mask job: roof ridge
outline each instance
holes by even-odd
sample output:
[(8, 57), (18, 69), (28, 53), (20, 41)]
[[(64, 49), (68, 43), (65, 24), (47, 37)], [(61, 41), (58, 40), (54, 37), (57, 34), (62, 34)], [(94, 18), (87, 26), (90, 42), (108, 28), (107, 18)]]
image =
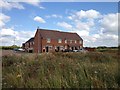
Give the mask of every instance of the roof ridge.
[(46, 29), (37, 29), (40, 30), (51, 31), (63, 33), (66, 33), (77, 34), (76, 32), (71, 32), (61, 31), (49, 29), (50, 30)]

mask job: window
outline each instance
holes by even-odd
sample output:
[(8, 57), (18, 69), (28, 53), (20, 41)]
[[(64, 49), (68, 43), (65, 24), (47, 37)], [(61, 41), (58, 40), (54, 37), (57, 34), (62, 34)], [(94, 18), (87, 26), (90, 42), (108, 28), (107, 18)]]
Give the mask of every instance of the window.
[(70, 43), (72, 43), (72, 40), (70, 40)]
[(77, 43), (76, 39), (75, 42), (76, 43)]
[(33, 42), (30, 42), (30, 45), (33, 45)]
[(34, 45), (32, 43), (31, 41), (31, 45)]
[(62, 46), (60, 46), (60, 50), (63, 50), (64, 47)]
[(65, 46), (65, 49), (67, 49), (67, 46)]
[(82, 49), (82, 46), (80, 46), (80, 49)]
[(52, 46), (48, 46), (50, 50), (52, 50)]
[(51, 39), (49, 38), (47, 38), (47, 43), (50, 43), (51, 41)]
[(29, 46), (29, 43), (26, 44)]
[(55, 46), (55, 49), (57, 49), (57, 46)]
[(62, 43), (62, 39), (58, 39), (58, 43)]
[(80, 39), (79, 43), (82, 44), (82, 41)]
[(65, 40), (65, 43), (67, 43), (67, 40)]

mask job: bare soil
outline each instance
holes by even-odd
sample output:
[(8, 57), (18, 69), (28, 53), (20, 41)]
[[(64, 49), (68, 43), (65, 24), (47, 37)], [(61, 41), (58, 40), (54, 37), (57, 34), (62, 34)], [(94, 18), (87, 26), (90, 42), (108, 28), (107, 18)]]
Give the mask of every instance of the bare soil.
[(17, 51), (18, 52), (11, 50), (0, 50), (0, 57), (5, 56), (16, 54), (14, 55), (20, 55), (24, 53), (25, 52), (21, 52)]

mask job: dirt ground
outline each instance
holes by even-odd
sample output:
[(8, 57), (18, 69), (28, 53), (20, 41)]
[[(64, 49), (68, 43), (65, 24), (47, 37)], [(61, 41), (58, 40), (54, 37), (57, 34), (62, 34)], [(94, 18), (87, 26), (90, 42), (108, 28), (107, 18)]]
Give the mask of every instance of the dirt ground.
[(11, 55), (15, 54), (20, 55), (25, 52), (18, 52), (11, 50), (0, 50), (0, 57), (8, 55)]
[(0, 57), (7, 55), (13, 55), (15, 52), (12, 50), (0, 50)]

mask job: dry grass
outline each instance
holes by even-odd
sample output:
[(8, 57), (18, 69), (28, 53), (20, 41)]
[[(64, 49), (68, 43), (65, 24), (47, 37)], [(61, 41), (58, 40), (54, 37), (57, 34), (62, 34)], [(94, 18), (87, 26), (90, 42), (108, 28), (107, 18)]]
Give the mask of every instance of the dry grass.
[(18, 88), (118, 88), (120, 85), (120, 77), (118, 73), (118, 60), (117, 62), (118, 57), (117, 53), (113, 53), (115, 54), (104, 52), (105, 53), (99, 52), (91, 52), (87, 53), (47, 53), (39, 55), (35, 54), (31, 54), (11, 55), (6, 55), (2, 57), (3, 75), (2, 79), (3, 83), (2, 84), (3, 88), (17, 87)]

